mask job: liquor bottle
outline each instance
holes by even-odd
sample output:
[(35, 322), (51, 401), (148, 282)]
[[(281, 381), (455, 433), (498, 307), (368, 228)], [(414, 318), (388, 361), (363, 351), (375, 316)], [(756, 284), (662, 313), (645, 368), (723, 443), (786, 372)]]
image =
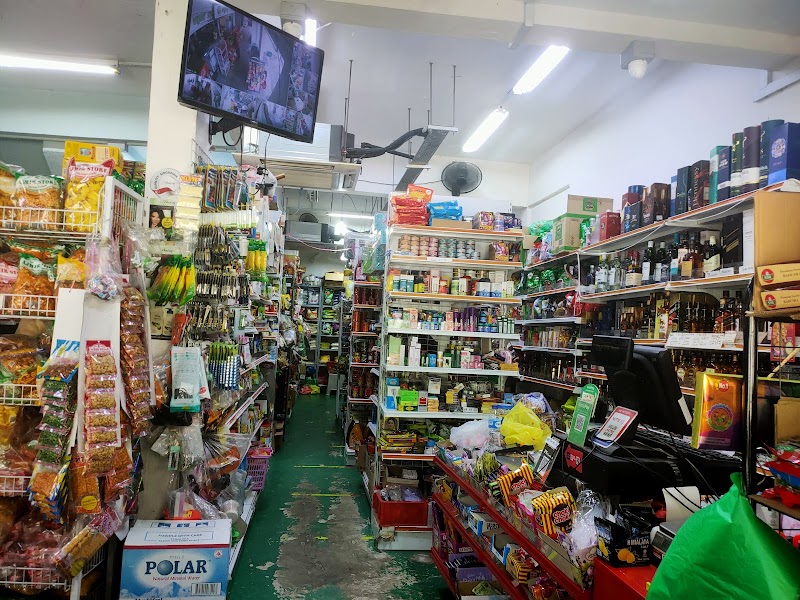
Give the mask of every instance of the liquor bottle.
[(688, 242), (687, 236), (683, 235), (681, 239), (681, 242), (678, 248), (678, 255), (680, 274), (679, 278), (683, 280), (692, 278), (692, 255), (691, 248)]
[(595, 265), (591, 264), (589, 270), (586, 276), (585, 283), (587, 291), (590, 294), (595, 293), (596, 290), (595, 285)]
[(704, 265), (704, 257), (703, 250), (700, 243), (699, 234), (694, 239), (691, 256), (692, 264), (692, 269), (691, 276), (693, 279), (704, 278), (704, 273), (703, 267)]
[(627, 270), (626, 272), (625, 287), (637, 287), (642, 285), (642, 267), (639, 261), (639, 251), (631, 251)]
[(723, 291), (723, 294), (719, 301), (719, 306), (715, 318), (713, 332), (716, 333), (723, 333), (726, 331), (725, 316), (728, 309), (729, 295), (728, 291)]
[(728, 372), (731, 374), (742, 375), (742, 369), (741, 365), (739, 361), (739, 357), (738, 353), (733, 353), (732, 361)]
[(620, 289), (622, 283), (621, 280), (621, 265), (618, 253), (614, 253), (609, 266), (608, 285), (608, 290), (615, 290)]
[(678, 253), (680, 245), (679, 240), (679, 235), (677, 232), (673, 237), (673, 241), (671, 242), (669, 247), (670, 263), (670, 280), (675, 281), (680, 279), (680, 265), (683, 255)]
[(736, 291), (735, 298), (735, 308), (733, 311), (733, 325), (732, 329), (736, 331), (742, 331), (744, 322), (744, 308), (741, 291)]
[(595, 292), (598, 293), (608, 291), (608, 277), (609, 273), (608, 270), (607, 255), (602, 253), (595, 273)]
[(664, 282), (669, 280), (669, 261), (667, 257), (667, 252), (665, 242), (661, 240), (659, 247), (656, 252), (653, 263), (653, 273), (652, 282), (657, 283)]
[(704, 250), (704, 254), (703, 271), (706, 275), (715, 271), (721, 268), (721, 255), (714, 236), (710, 236), (709, 240)]
[(655, 242), (649, 241), (643, 256), (641, 267), (642, 278), (641, 281), (642, 285), (647, 285), (654, 282), (654, 270), (653, 266), (654, 262), (654, 256), (655, 252), (653, 247)]
[(684, 380), (684, 386), (694, 389), (696, 384), (697, 360), (697, 356), (692, 356), (691, 360), (687, 361), (687, 365)]
[(683, 351), (680, 351), (678, 359), (676, 363), (676, 375), (680, 386), (685, 386), (686, 375), (687, 367), (687, 363)]
[(719, 372), (718, 358), (715, 354), (710, 354), (706, 363), (705, 364), (705, 372), (710, 373), (715, 373)]

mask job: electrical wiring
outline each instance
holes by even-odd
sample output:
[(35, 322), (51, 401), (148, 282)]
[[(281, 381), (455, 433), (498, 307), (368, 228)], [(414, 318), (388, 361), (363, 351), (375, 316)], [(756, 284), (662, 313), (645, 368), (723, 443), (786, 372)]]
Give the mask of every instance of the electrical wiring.
[(318, 251), (322, 251), (338, 253), (342, 253), (342, 248), (331, 249), (318, 247), (304, 241), (296, 237), (286, 233), (286, 238), (296, 242), (300, 243), (313, 249)]

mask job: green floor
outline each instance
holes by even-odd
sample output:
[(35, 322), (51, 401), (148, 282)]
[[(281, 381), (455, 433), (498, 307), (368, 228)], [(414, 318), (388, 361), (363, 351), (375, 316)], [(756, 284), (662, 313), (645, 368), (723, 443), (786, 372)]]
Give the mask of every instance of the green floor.
[(300, 396), (288, 423), (285, 445), (272, 457), (265, 489), (261, 495), (244, 543), (229, 589), (228, 598), (232, 600), (299, 600), (303, 599), (332, 600), (381, 600), (388, 599), (431, 600), (452, 598), (427, 552), (380, 552), (375, 549), (369, 524), (369, 507), (358, 471), (353, 467), (345, 467), (342, 428), (334, 419), (334, 399), (326, 396)]

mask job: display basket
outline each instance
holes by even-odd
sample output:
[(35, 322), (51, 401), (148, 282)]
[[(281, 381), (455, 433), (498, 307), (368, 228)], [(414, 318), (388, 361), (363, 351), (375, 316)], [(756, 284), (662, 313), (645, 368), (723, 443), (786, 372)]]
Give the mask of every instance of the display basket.
[(259, 492), (264, 489), (265, 483), (269, 468), (270, 456), (261, 456), (253, 455), (253, 452), (260, 449), (254, 449), (248, 452), (247, 461), (247, 474), (251, 481), (252, 485), (252, 490)]
[(423, 527), (427, 525), (428, 519), (428, 501), (387, 501), (383, 500), (378, 489), (373, 493), (373, 506), (378, 524), (381, 527), (405, 526), (406, 527)]

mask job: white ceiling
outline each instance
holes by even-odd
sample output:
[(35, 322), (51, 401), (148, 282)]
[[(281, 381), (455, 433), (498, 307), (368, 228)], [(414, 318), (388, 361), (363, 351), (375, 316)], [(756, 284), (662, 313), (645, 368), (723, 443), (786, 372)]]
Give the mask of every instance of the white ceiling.
[[(363, 141), (384, 145), (400, 135), (408, 128), (408, 107), (412, 109), (412, 128), (426, 124), (429, 101), (429, 62), (434, 62), (433, 123), (449, 126), (452, 122), (452, 65), (457, 65), (455, 125), (461, 130), (445, 142), (440, 153), (457, 157), (465, 139), (490, 110), (502, 103), (512, 114), (496, 135), (473, 157), (510, 162), (529, 163), (619, 96), (647, 94), (668, 74), (681, 66), (656, 59), (644, 81), (635, 81), (619, 68), (619, 54), (574, 50), (541, 86), (529, 95), (507, 98), (508, 91), (540, 52), (543, 47), (524, 44), (511, 51), (507, 42), (473, 37), (453, 37), (337, 23), (320, 30), (317, 43), (326, 51), (319, 116), (320, 122), (343, 123), (349, 61), (353, 59), (350, 128), (359, 143)], [(23, 52), (76, 57), (115, 58), (121, 62), (150, 63), (155, 0), (0, 0), (0, 52)], [(800, 0), (573, 0), (543, 0), (547, 5), (673, 19), (689, 17), (694, 21), (746, 27), (790, 35), (800, 34)], [(149, 71), (140, 67), (123, 67), (118, 77), (62, 76), (0, 71), (0, 90), (8, 87), (137, 96), (149, 96)], [(487, 22), (486, 37), (507, 37), (503, 28)], [(348, 0), (308, 2), (311, 8), (345, 4)], [(455, 18), (447, 32), (455, 36), (460, 35)], [(275, 0), (259, 0), (255, 5), (271, 8)], [(585, 48), (594, 37), (587, 34), (579, 48)], [(393, 21), (384, 26), (404, 27)], [(507, 5), (516, 0), (496, 0)]]

